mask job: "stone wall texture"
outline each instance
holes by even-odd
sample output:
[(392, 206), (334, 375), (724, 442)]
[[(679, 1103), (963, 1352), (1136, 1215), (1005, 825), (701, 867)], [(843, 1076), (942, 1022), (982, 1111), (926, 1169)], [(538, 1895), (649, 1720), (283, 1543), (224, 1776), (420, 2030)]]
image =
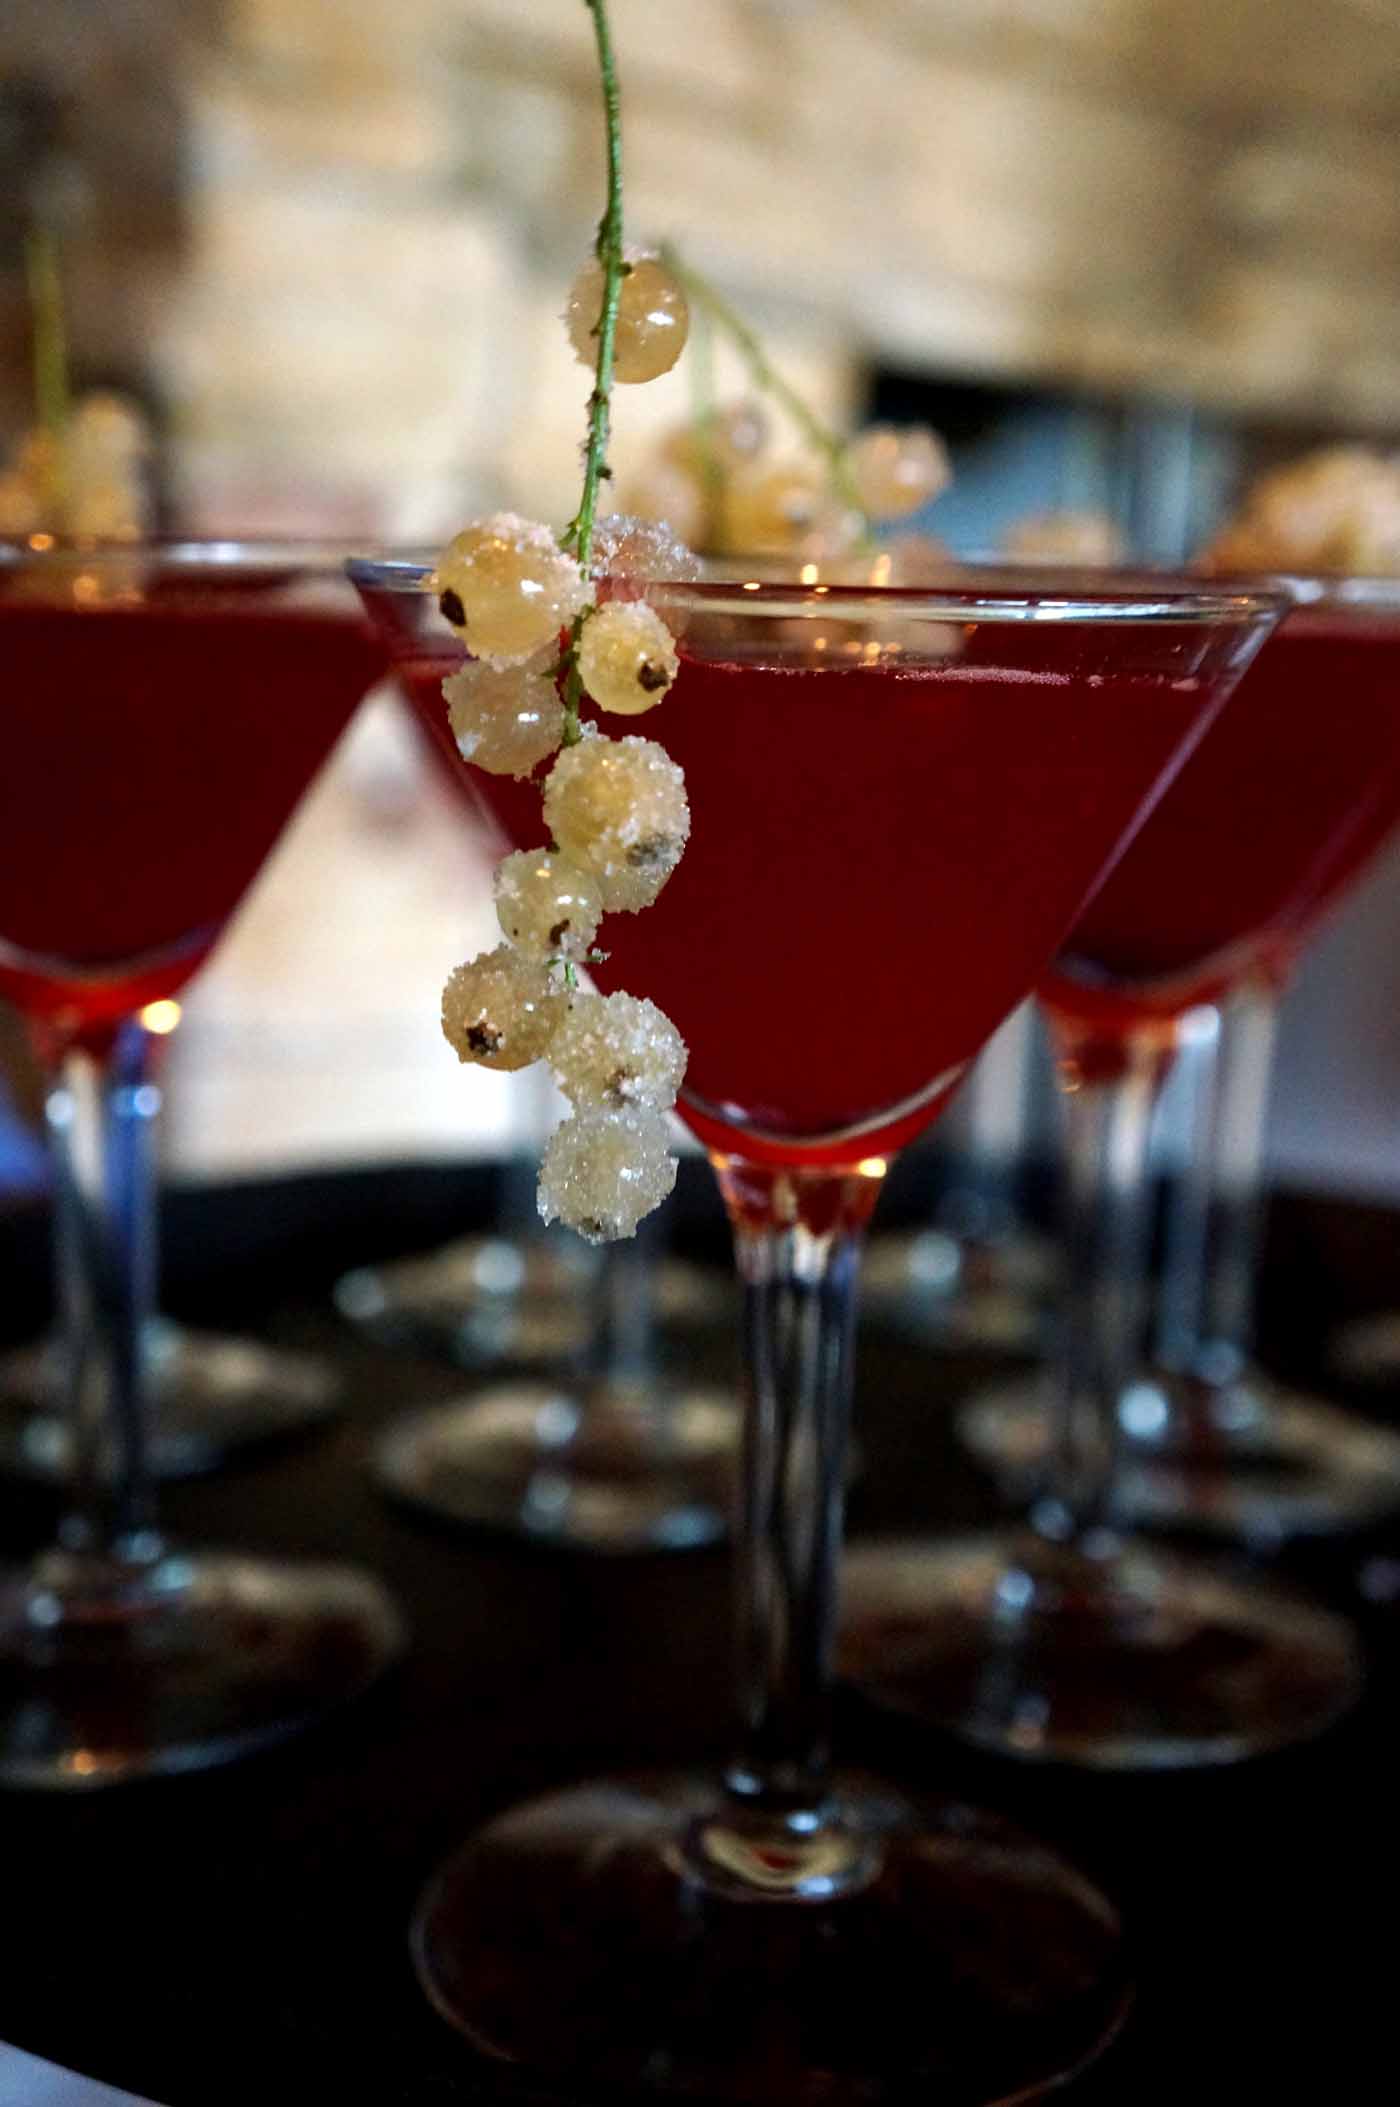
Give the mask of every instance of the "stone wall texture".
[[(1400, 4), (1395, 0), (613, 0), (628, 122), (629, 218), (636, 235), (665, 231), (740, 300), (822, 400), (839, 410), (870, 357), (943, 374), (1070, 380), (1386, 433), (1400, 424)], [(588, 15), (575, 0), (135, 0), (102, 16), (72, 0), (13, 0), (0, 17), (0, 66), (59, 81), (100, 208), (75, 257), (79, 342), (107, 363), (143, 362), (170, 409), (181, 494), (192, 516), (281, 519), (314, 502), (341, 525), (430, 532), (465, 501), (503, 493), (551, 511), (567, 500), (582, 388), (553, 320), (599, 207), (600, 141)], [(620, 464), (685, 397), (680, 384), (626, 398)]]

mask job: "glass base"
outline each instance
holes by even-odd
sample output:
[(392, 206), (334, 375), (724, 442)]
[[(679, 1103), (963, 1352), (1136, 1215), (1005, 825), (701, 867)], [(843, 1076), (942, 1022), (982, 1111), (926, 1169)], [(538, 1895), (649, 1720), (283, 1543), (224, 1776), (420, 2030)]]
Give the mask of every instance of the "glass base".
[(121, 1565), (52, 1552), (30, 1572), (0, 1584), (0, 1786), (84, 1790), (151, 1775), (207, 1767), (283, 1737), (360, 1692), (400, 1650), (404, 1633), (394, 1604), (373, 1578), (345, 1566), (280, 1563), (218, 1552), (171, 1552), (153, 1544), (147, 1560)]
[[(1230, 1384), (1177, 1386), (1144, 1377), (1125, 1392), (1120, 1407), (1122, 1445), (1114, 1492), (1114, 1513), (1125, 1523), (1184, 1528), (1269, 1546), (1289, 1538), (1362, 1528), (1400, 1507), (1400, 1435), (1281, 1385), (1255, 1371)], [(1033, 1495), (1046, 1459), (1048, 1414), (1043, 1383), (1034, 1377), (980, 1392), (958, 1415), (959, 1432), (967, 1448), (994, 1474), (1009, 1498), (1021, 1504)]]
[[(333, 1417), (341, 1402), (340, 1384), (331, 1365), (316, 1356), (271, 1348), (250, 1339), (188, 1330), (159, 1318), (150, 1327), (147, 1346), (152, 1411), (148, 1465), (158, 1479), (175, 1479), (213, 1470), (239, 1449), (298, 1435)], [(58, 1344), (50, 1339), (0, 1357), (0, 1471), (49, 1482), (66, 1481), (71, 1472), (71, 1437), (63, 1400), (63, 1368)]]
[(723, 1821), (714, 1785), (664, 1774), (592, 1782), (515, 1808), (478, 1833), (439, 1873), (421, 1902), (412, 1931), (417, 1972), (435, 2008), (488, 2055), (588, 2087), (607, 2100), (653, 2094), (771, 2107), (980, 2107), (1037, 2098), (1091, 2059), (1113, 2035), (1128, 2003), (1116, 1916), (1099, 1892), (1044, 1846), (963, 1806), (915, 1807), (881, 1790), (847, 1799), (847, 1821), (865, 1832), (873, 1878), (833, 1901), (716, 1893), (693, 1875), (697, 1837)]
[(1233, 1577), (1154, 1548), (1105, 1540), (1092, 1554), (1057, 1546), (1025, 1530), (943, 1542), (890, 1542), (854, 1545), (844, 1564), (839, 1669), (876, 1701), (1005, 1754), (1122, 1770), (1195, 1767), (1232, 1762), (1312, 1738), (1348, 1709), (1360, 1693), (1363, 1667), (1348, 1624), (1270, 1582)]
[(1400, 1389), (1400, 1311), (1388, 1310), (1352, 1320), (1339, 1329), (1332, 1340), (1328, 1358), (1332, 1369), (1338, 1378), (1346, 1382), (1377, 1389)]
[(613, 1554), (692, 1547), (716, 1541), (727, 1532), (742, 1429), (738, 1402), (724, 1391), (684, 1390), (651, 1400), (645, 1419), (633, 1408), (613, 1411), (544, 1382), (495, 1385), (469, 1398), (427, 1411), (391, 1428), (375, 1450), (375, 1473), (384, 1489), (443, 1520), (515, 1533), (568, 1548)]
[[(415, 1350), (469, 1368), (500, 1362), (561, 1363), (583, 1350), (589, 1333), (589, 1286), (597, 1261), (574, 1239), (562, 1249), (546, 1236), (486, 1237), (457, 1241), (434, 1252), (348, 1272), (336, 1285), (333, 1296), (342, 1315), (381, 1344)], [(690, 1265), (668, 1260), (655, 1269), (656, 1318), (662, 1323), (701, 1324), (719, 1320), (727, 1308), (727, 1284)]]
[(932, 1228), (906, 1235), (883, 1235), (873, 1240), (863, 1263), (861, 1296), (864, 1315), (944, 1352), (1035, 1353), (1045, 1342), (1045, 1300), (1052, 1276), (1052, 1256), (1044, 1240), (1026, 1234), (984, 1243), (965, 1243), (944, 1230)]

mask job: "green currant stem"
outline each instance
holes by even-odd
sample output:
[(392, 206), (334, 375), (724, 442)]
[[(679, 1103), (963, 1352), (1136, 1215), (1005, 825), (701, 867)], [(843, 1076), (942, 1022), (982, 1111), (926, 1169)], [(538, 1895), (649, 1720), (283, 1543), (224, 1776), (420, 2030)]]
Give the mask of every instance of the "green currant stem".
[[(619, 91), (606, 0), (584, 0), (593, 21), (601, 82), (605, 130), (607, 182), (605, 209), (598, 226), (595, 253), (603, 274), (603, 296), (597, 330), (598, 346), (593, 389), (589, 399), (583, 486), (578, 510), (562, 538), (563, 546), (572, 549), (586, 578), (589, 573), (598, 489), (609, 473), (605, 459), (609, 436), (617, 322), (622, 282), (627, 270), (623, 252), (622, 150)], [(583, 690), (576, 660), (582, 627), (591, 609), (585, 609), (574, 621), (566, 650), (563, 744), (572, 746), (581, 736), (578, 709)]]
[(33, 228), (25, 239), (25, 266), (31, 318), (33, 390), (39, 427), (49, 442), (49, 457), (46, 467), (48, 504), (56, 516), (64, 503), (61, 442), (68, 423), (70, 404), (67, 341), (56, 246), (51, 233), (41, 226)]
[(811, 447), (824, 459), (833, 492), (843, 505), (860, 516), (864, 526), (864, 541), (872, 541), (868, 519), (856, 486), (847, 443), (828, 426), (770, 361), (757, 335), (711, 283), (682, 260), (670, 244), (663, 244), (660, 253), (667, 267), (681, 284), (689, 300), (729, 336), (748, 368), (756, 388), (782, 405)]

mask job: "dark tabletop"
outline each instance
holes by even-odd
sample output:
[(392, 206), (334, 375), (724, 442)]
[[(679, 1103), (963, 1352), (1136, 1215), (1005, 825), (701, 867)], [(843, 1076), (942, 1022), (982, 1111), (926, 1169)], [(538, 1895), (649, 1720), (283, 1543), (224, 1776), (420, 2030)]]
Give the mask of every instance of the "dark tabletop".
[[(479, 1177), (391, 1175), (176, 1195), (167, 1205), (167, 1302), (178, 1315), (236, 1323), (335, 1354), (346, 1376), (348, 1409), (334, 1428), (166, 1493), (170, 1529), (204, 1543), (353, 1558), (384, 1578), (412, 1622), (408, 1657), (366, 1698), (300, 1739), (228, 1768), (87, 1796), (0, 1799), (0, 1866), (4, 1867), (0, 2038), (174, 2107), (243, 2107), (261, 2101), (423, 2103), (519, 2098), (429, 2011), (410, 1971), (405, 1926), (429, 1869), (484, 1816), (537, 1789), (602, 1770), (724, 1753), (729, 1620), (723, 1552), (592, 1561), (432, 1526), (386, 1504), (364, 1470), (371, 1432), (395, 1413), (463, 1390), (453, 1371), (358, 1341), (330, 1311), (325, 1291), (338, 1266), (376, 1251), (425, 1245), (486, 1209)], [(1364, 1553), (1400, 1554), (1400, 1526), (1286, 1556), (1282, 1568), (1358, 1618), (1371, 1649), (1371, 1688), (1360, 1710), (1316, 1745), (1211, 1774), (1126, 1778), (1053, 1772), (977, 1755), (843, 1697), (842, 1754), (915, 1787), (944, 1786), (1008, 1813), (1068, 1848), (1122, 1905), (1140, 1985), (1135, 2013), (1109, 2057), (1061, 2096), (1069, 2103), (1336, 2101), (1389, 2096), (1394, 2087), (1396, 1802), (1400, 1787), (1400, 1612), (1362, 1605), (1354, 1578)], [(856, 1531), (941, 1529), (987, 1516), (990, 1498), (953, 1443), (948, 1405), (996, 1364), (944, 1357), (870, 1329), (859, 1357), (858, 1420), (865, 1465), (850, 1517)], [(1400, 1300), (1400, 1219), (1375, 1210), (1289, 1199), (1273, 1209), (1264, 1311), (1266, 1353), (1277, 1368), (1307, 1375), (1335, 1316)], [(38, 1315), (43, 1295), (42, 1223), (31, 1213), (0, 1224), (16, 1331)], [(47, 1493), (0, 1486), (0, 1542), (15, 1556), (44, 1541), (56, 1511)], [(722, 1256), (714, 1210), (695, 1186), (681, 1229), (697, 1254)], [(687, 1363), (722, 1377), (732, 1342), (701, 1336), (676, 1347)]]

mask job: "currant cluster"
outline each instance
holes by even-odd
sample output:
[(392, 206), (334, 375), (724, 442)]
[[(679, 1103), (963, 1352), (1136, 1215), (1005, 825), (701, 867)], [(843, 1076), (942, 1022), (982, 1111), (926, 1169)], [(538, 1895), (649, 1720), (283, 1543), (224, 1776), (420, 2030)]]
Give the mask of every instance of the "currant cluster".
[(868, 536), (870, 523), (903, 520), (940, 493), (951, 474), (943, 442), (927, 427), (870, 426), (847, 446), (839, 447), (840, 471), (833, 476), (832, 443), (789, 456), (775, 451), (772, 422), (759, 401), (739, 400), (669, 431), (652, 459), (628, 484), (622, 496), (628, 509), (644, 517), (666, 519), (687, 538), (718, 554), (784, 556), (814, 560), (848, 552)]
[[(665, 526), (620, 515), (593, 522), (590, 505), (600, 469), (594, 466), (579, 517), (562, 541), (539, 524), (505, 512), (469, 524), (442, 553), (430, 583), (442, 614), (464, 642), (469, 656), (443, 684), (450, 725), (463, 757), (490, 772), (526, 778), (555, 756), (543, 783), (543, 811), (551, 846), (508, 855), (497, 868), (494, 893), (503, 942), (453, 971), (442, 996), (443, 1033), (463, 1061), (510, 1071), (547, 1058), (573, 1110), (547, 1145), (540, 1176), (539, 1211), (598, 1243), (626, 1236), (673, 1188), (676, 1172), (666, 1121), (684, 1075), (686, 1048), (674, 1026), (652, 1002), (619, 992), (605, 996), (578, 983), (578, 968), (600, 957), (593, 947), (606, 912), (638, 912), (654, 903), (685, 848), (691, 819), (682, 772), (658, 743), (634, 734), (613, 740), (579, 718), (585, 696), (603, 713), (639, 717), (665, 698), (680, 671), (674, 639), (643, 593), (648, 579), (697, 577), (697, 561)], [(687, 322), (685, 294), (657, 258), (622, 250), (611, 349), (613, 377), (638, 383), (668, 369), (684, 345)], [(601, 253), (575, 283), (564, 320), (581, 359), (593, 362), (609, 283)], [(600, 381), (591, 406), (590, 458), (600, 457), (607, 395)]]
[(9, 461), (0, 468), (0, 538), (22, 540), (41, 532), (94, 541), (137, 540), (149, 529), (149, 434), (143, 415), (123, 397), (97, 390), (77, 401), (59, 433), (36, 426), (23, 435)]
[(1205, 552), (1204, 562), (1215, 570), (1309, 570), (1376, 575), (1400, 575), (1400, 461), (1362, 446), (1339, 446), (1311, 452), (1261, 477), (1246, 494), (1238, 513)]

